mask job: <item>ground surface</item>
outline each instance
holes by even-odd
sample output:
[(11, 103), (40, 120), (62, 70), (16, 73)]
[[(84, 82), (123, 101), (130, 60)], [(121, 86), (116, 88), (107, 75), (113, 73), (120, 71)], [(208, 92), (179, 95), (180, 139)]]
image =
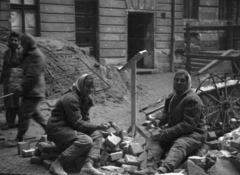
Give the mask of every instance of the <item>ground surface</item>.
[[(139, 85), (138, 90), (142, 92), (137, 94), (137, 123), (140, 128), (141, 126), (141, 122), (143, 122), (145, 118), (145, 113), (139, 113), (138, 111), (142, 108), (157, 101), (162, 97), (166, 97), (172, 90), (173, 85), (172, 82), (174, 74), (172, 73), (160, 73), (158, 74), (153, 74), (137, 75), (137, 80)], [(121, 101), (114, 102), (110, 101), (106, 101), (103, 103), (99, 103), (91, 109), (91, 116), (92, 122), (97, 123), (112, 121), (116, 123), (119, 128), (127, 130), (131, 125), (131, 95), (126, 93)], [(0, 145), (0, 174), (34, 174), (46, 174), (48, 171), (43, 167), (30, 164), (29, 158), (23, 158), (17, 155), (17, 148), (5, 148), (3, 142)], [(34, 141), (36, 141), (44, 131), (33, 121), (26, 135), (26, 138), (37, 136), (35, 139), (31, 139), (32, 145), (34, 147)], [(5, 131), (0, 131), (0, 135), (4, 136), (8, 139), (14, 139), (16, 135), (16, 129), (12, 129)], [(42, 106), (42, 108), (47, 117), (49, 116), (49, 110), (48, 106), (54, 104), (54, 99), (47, 104)], [(4, 114), (3, 111), (0, 115), (0, 129), (5, 122)], [(193, 82), (195, 87), (197, 83)]]

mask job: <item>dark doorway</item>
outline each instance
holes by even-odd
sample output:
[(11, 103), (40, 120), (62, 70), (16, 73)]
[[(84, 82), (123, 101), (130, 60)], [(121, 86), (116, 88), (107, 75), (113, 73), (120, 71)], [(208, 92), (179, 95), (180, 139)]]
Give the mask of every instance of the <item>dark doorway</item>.
[(152, 13), (151, 13), (129, 12), (128, 17), (128, 60), (132, 58), (136, 53), (142, 50), (147, 50), (148, 54), (137, 63), (137, 68), (154, 68), (154, 22), (154, 17), (153, 13)]
[(80, 47), (89, 47), (90, 49), (90, 54), (98, 59), (97, 56), (97, 50), (96, 46), (97, 40), (96, 42), (97, 28), (97, 0), (75, 0), (75, 8), (76, 34), (76, 44)]

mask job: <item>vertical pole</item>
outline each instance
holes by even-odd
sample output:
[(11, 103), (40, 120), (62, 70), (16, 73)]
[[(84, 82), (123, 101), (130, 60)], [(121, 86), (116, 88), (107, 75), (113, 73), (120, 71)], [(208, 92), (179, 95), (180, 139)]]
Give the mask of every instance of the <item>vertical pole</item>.
[(171, 51), (170, 66), (170, 71), (173, 72), (174, 72), (174, 58), (175, 54), (174, 56), (175, 44), (175, 0), (172, 0), (171, 9)]
[(189, 23), (187, 23), (186, 26), (186, 51), (187, 63), (186, 68), (189, 73), (191, 73), (191, 61), (189, 56), (190, 50), (190, 41), (191, 43), (190, 36)]
[(135, 60), (131, 67), (131, 121), (132, 125), (131, 127), (132, 131), (132, 135), (135, 136), (136, 134), (136, 62)]

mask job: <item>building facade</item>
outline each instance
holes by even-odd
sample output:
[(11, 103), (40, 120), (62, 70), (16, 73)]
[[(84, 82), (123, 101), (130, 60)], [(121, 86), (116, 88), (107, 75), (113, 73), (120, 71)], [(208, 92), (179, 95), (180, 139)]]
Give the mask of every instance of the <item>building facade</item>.
[[(178, 62), (174, 55), (174, 51), (178, 49), (184, 49), (185, 45), (184, 30), (186, 23), (193, 25), (226, 25), (230, 21), (235, 24), (238, 24), (239, 9), (239, 2), (236, 0), (0, 0), (0, 26), (5, 28), (23, 33), (29, 33), (41, 37), (52, 37), (67, 40), (76, 44), (80, 47), (84, 47), (91, 55), (95, 56), (96, 60), (102, 64), (106, 64), (123, 65), (140, 50), (147, 50), (148, 54), (136, 64), (138, 68), (149, 69), (157, 69), (162, 72), (171, 70), (174, 62)], [(192, 34), (193, 39), (204, 41), (209, 44), (209, 40), (214, 43), (215, 40), (219, 40), (219, 36), (210, 32), (201, 34), (197, 33)], [(220, 47), (213, 44), (211, 47)]]

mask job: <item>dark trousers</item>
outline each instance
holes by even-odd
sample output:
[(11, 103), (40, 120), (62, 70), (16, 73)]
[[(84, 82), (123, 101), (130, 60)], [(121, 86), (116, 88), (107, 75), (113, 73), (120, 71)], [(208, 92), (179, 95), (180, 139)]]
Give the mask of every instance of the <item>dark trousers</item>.
[(39, 108), (39, 104), (42, 99), (41, 97), (22, 97), (22, 100), (19, 111), (19, 126), (18, 130), (17, 139), (22, 140), (29, 127), (31, 117), (32, 118), (36, 121), (36, 122), (42, 126), (44, 130), (46, 130), (47, 120), (42, 114)]
[(6, 123), (10, 126), (14, 126), (15, 125), (15, 121), (16, 117), (18, 114), (19, 107), (18, 109), (18, 107), (16, 108), (6, 108), (5, 117), (6, 115)]
[[(101, 132), (97, 131), (94, 131), (94, 132), (88, 135), (84, 134), (85, 133), (77, 132), (76, 135), (76, 139), (68, 143), (63, 143), (63, 145), (58, 145), (63, 148), (60, 149), (65, 149), (62, 147), (68, 147), (60, 154), (60, 158), (62, 162), (66, 163), (70, 163), (80, 159), (81, 157), (82, 159), (80, 160), (85, 160), (82, 163), (89, 161), (93, 163), (99, 162), (100, 160), (100, 150), (102, 143), (102, 136)], [(64, 140), (64, 137), (61, 139)]]

